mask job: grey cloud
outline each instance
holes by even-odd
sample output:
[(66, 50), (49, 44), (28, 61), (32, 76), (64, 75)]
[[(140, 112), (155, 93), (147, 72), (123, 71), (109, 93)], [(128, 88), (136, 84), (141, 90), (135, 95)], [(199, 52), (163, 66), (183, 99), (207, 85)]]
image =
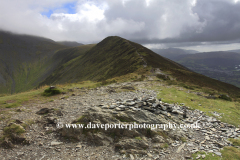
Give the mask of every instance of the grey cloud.
[(147, 6), (145, 1), (130, 1), (125, 2), (125, 5), (121, 5), (120, 1), (112, 3), (109, 3), (109, 9), (105, 11), (105, 15), (108, 21), (114, 20), (115, 18), (120, 17), (124, 19), (131, 19), (138, 22), (145, 22), (145, 28), (139, 32), (132, 35), (127, 35), (122, 32), (122, 36), (133, 39), (133, 38), (137, 39), (141, 38), (150, 40), (151, 39), (160, 39), (170, 37), (175, 37), (179, 35), (183, 25), (184, 26), (187, 23), (193, 26), (201, 26), (201, 22), (198, 22), (198, 17), (192, 14), (191, 7), (191, 0), (180, 1), (178, 0), (151, 0), (149, 6)]
[(165, 44), (169, 43), (170, 46), (175, 46), (171, 44), (175, 44), (176, 46), (189, 45), (202, 45), (201, 41), (202, 42), (210, 42), (213, 44), (221, 44), (240, 43), (240, 2), (234, 3), (234, 1), (226, 0), (198, 0), (196, 4), (192, 9), (192, 12), (198, 16), (198, 22), (203, 25), (199, 27), (198, 25), (193, 26), (187, 24), (183, 25), (179, 35), (172, 38), (168, 38), (160, 39), (161, 38), (148, 39), (144, 38), (140, 39), (133, 39), (133, 41), (144, 44), (151, 43), (161, 43)]
[[(150, 0), (149, 5), (143, 0), (125, 0), (125, 4), (120, 0), (94, 0), (90, 1), (84, 0), (73, 0), (70, 2), (77, 2), (76, 10), (76, 14), (57, 13), (52, 15), (50, 19), (40, 14), (41, 12), (57, 5), (60, 6), (70, 1), (66, 0), (54, 0), (50, 1), (46, 0), (39, 1), (25, 0), (22, 1), (13, 0), (9, 1), (0, 1), (0, 28), (11, 31), (47, 37), (56, 40), (67, 40), (76, 41), (84, 43), (90, 43), (99, 41), (108, 36), (117, 35), (143, 44), (152, 43), (170, 44), (191, 45), (201, 44), (201, 42), (222, 43), (229, 43), (236, 42), (240, 37), (240, 2), (234, 4), (234, 0), (198, 0), (195, 5), (193, 0)], [(91, 7), (93, 6), (103, 11), (103, 17), (93, 21), (87, 17), (93, 14), (101, 14), (93, 12), (86, 13), (87, 9), (85, 4)], [(86, 14), (85, 17), (81, 18), (82, 14)]]
[(179, 38), (185, 41), (225, 41), (236, 40), (240, 39), (240, 2), (236, 3), (232, 2), (233, 1), (213, 0), (198, 0), (196, 6), (191, 10), (198, 15), (199, 19), (199, 21), (204, 23), (206, 24), (202, 31), (203, 32), (198, 33), (188, 26), (184, 28)]

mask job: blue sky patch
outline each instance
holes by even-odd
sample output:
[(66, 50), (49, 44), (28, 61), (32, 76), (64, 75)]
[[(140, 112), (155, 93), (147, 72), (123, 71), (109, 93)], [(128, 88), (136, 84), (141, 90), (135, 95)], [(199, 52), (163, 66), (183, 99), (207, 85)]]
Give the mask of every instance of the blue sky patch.
[(60, 7), (53, 8), (49, 8), (48, 11), (42, 12), (41, 14), (48, 17), (49, 19), (53, 13), (62, 13), (75, 14), (76, 12), (76, 2), (72, 2), (70, 3), (66, 3), (64, 4)]
[(72, 2), (74, 3), (67, 3), (62, 7), (65, 9), (67, 9), (68, 13), (71, 14), (75, 14), (76, 12), (76, 2)]
[(49, 18), (53, 12), (51, 9), (47, 12), (43, 12), (40, 14), (47, 16)]

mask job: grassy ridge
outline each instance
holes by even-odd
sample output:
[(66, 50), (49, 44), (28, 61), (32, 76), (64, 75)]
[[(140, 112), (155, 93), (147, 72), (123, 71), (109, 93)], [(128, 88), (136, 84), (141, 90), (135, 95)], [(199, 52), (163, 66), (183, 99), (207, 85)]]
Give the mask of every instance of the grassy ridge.
[[(197, 86), (205, 88), (207, 90), (213, 90), (220, 94), (224, 93), (235, 99), (239, 98), (240, 92), (240, 88), (234, 86), (205, 76), (191, 71), (185, 67), (175, 62), (163, 57), (144, 47), (138, 44), (116, 36), (111, 36), (113, 37), (108, 37), (93, 47), (88, 50), (89, 51), (79, 53), (79, 48), (75, 48), (75, 50), (71, 50), (67, 49), (62, 51), (62, 54), (66, 54), (70, 52), (74, 55), (74, 53), (78, 53), (78, 57), (69, 61), (66, 63), (64, 63), (59, 67), (47, 78), (40, 85), (61, 83), (70, 82), (74, 82), (86, 80), (100, 81), (124, 75), (135, 72), (141, 68), (144, 68), (146, 72), (151, 70), (153, 68), (158, 68), (173, 79), (171, 83), (175, 83), (176, 84), (181, 82), (187, 85), (192, 86)], [(143, 61), (138, 54), (142, 56), (147, 63), (147, 67), (145, 68), (143, 66)]]
[[(0, 66), (3, 66), (0, 70), (0, 94), (2, 93), (19, 92), (31, 89), (37, 86), (53, 84), (59, 84), (90, 80), (95, 81), (101, 81), (135, 72), (141, 76), (149, 72), (153, 68), (159, 68), (164, 73), (169, 75), (172, 79), (171, 83), (176, 84), (183, 83), (190, 86), (197, 86), (213, 90), (220, 94), (222, 93), (227, 94), (236, 100), (240, 94), (240, 89), (232, 85), (215, 80), (194, 72), (193, 72), (179, 64), (163, 57), (138, 44), (116, 36), (108, 37), (96, 45), (85, 45), (73, 48), (65, 48), (51, 40), (35, 37), (21, 36), (17, 37), (13, 35), (7, 37), (5, 36), (4, 42), (0, 46), (3, 51), (10, 54), (4, 54), (0, 53), (2, 59), (8, 59), (5, 61), (0, 59)], [(144, 61), (147, 62), (147, 67), (143, 68)], [(0, 38), (4, 38), (4, 34), (0, 34)], [(7, 50), (10, 46), (14, 50)], [(11, 59), (10, 57), (12, 56), (17, 58)], [(140, 73), (140, 70), (145, 71)], [(26, 50), (28, 52), (22, 52)]]
[(74, 82), (84, 80), (91, 80), (100, 81), (119, 76), (134, 72), (142, 66), (142, 62), (136, 51), (134, 47), (128, 43), (128, 41), (118, 37), (108, 37), (102, 41), (85, 53), (74, 59), (66, 63), (61, 66), (49, 77), (41, 84), (49, 84), (69, 82)]

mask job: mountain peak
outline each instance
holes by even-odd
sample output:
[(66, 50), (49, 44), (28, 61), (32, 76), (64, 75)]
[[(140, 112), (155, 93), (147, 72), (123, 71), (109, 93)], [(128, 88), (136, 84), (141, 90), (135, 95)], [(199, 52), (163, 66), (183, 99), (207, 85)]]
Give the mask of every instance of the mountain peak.
[[(70, 48), (59, 44), (55, 42), (38, 39), (30, 38), (26, 41), (26, 37), (19, 36), (19, 39), (15, 39), (10, 37), (11, 41), (8, 41), (12, 44), (4, 45), (0, 45), (0, 49), (4, 52), (0, 53), (4, 61), (0, 61), (0, 65), (2, 69), (0, 69), (1, 78), (0, 85), (0, 91), (3, 93), (10, 93), (15, 91), (19, 92), (34, 88), (35, 87), (41, 85), (45, 85), (77, 82), (86, 80), (101, 81), (131, 74), (142, 77), (149, 76), (151, 70), (156, 70), (171, 77), (172, 83), (181, 83), (210, 88), (215, 89), (222, 92), (235, 95), (240, 94), (239, 88), (207, 77), (196, 73), (177, 63), (161, 56), (141, 45), (117, 36), (110, 36), (104, 39), (96, 45), (84, 45)], [(14, 52), (7, 54), (9, 50), (14, 48)], [(8, 56), (14, 53), (10, 59)]]

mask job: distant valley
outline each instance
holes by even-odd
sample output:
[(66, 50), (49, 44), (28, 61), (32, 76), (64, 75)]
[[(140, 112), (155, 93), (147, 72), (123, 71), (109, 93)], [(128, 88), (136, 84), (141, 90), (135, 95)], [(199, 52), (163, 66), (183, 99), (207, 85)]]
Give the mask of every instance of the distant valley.
[(207, 76), (221, 81), (224, 82), (232, 84), (236, 86), (240, 87), (240, 50), (223, 51), (213, 52), (206, 52), (202, 53), (191, 51), (173, 48), (168, 48), (170, 49), (164, 49), (152, 50), (159, 54), (176, 62), (181, 64), (186, 67), (196, 72)]

